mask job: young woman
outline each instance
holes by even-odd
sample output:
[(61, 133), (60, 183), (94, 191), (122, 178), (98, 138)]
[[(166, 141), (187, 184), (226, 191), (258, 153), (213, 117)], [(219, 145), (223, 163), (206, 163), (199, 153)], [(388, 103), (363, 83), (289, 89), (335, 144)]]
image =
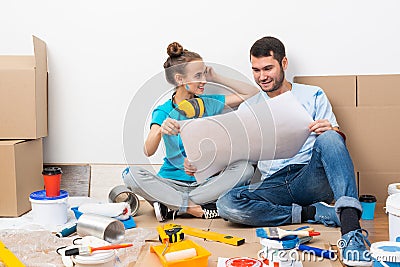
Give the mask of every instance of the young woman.
[[(166, 78), (169, 83), (175, 86), (171, 99), (153, 110), (150, 131), (144, 145), (144, 154), (149, 157), (156, 152), (163, 138), (166, 156), (157, 176), (142, 168), (130, 167), (123, 172), (123, 178), (126, 185), (135, 193), (143, 197), (153, 205), (157, 219), (161, 222), (178, 214), (190, 214), (196, 217), (215, 218), (218, 214), (215, 203), (219, 196), (226, 191), (234, 187), (243, 185), (249, 182), (253, 174), (253, 167), (246, 161), (240, 161), (232, 164), (219, 174), (210, 178), (203, 183), (198, 184), (193, 176), (186, 174), (184, 168), (184, 161), (186, 156), (179, 133), (180, 129), (177, 120), (217, 115), (221, 113), (225, 107), (236, 107), (245, 100), (259, 92), (258, 88), (249, 84), (219, 75), (212, 68), (205, 65), (200, 55), (184, 49), (179, 43), (175, 42), (168, 45), (167, 52), (169, 56), (164, 64)], [(204, 95), (204, 87), (207, 82), (211, 82), (225, 86), (236, 93), (228, 95)]]

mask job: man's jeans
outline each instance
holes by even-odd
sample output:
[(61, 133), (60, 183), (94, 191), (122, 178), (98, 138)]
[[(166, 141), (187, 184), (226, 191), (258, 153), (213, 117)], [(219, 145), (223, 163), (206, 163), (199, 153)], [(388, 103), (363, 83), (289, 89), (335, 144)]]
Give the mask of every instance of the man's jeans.
[(317, 137), (313, 149), (312, 156), (309, 163), (305, 165), (289, 165), (259, 183), (235, 188), (221, 196), (217, 202), (218, 209), (220, 216), (232, 222), (255, 226), (274, 226), (301, 222), (301, 212), (302, 206), (307, 206), (317, 202), (331, 203), (335, 199), (335, 208), (338, 215), (342, 207), (353, 207), (361, 211), (361, 206), (358, 200), (353, 164), (342, 137), (334, 131), (328, 131)]

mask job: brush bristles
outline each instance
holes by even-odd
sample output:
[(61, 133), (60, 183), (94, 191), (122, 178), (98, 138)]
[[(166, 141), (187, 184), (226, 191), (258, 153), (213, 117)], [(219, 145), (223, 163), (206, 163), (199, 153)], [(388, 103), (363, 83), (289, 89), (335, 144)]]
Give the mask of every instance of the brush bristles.
[(278, 228), (276, 227), (269, 227), (266, 232), (267, 232), (268, 237), (273, 238), (279, 238)]

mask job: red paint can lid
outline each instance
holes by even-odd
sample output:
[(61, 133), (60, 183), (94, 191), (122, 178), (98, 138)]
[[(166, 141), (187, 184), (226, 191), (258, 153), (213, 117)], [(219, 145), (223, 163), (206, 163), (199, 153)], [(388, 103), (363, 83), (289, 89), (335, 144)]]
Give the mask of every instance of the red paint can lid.
[(234, 257), (236, 258), (231, 258), (229, 259), (225, 262), (226, 266), (227, 267), (262, 267), (263, 265), (264, 264), (260, 261), (259, 260), (247, 257)]

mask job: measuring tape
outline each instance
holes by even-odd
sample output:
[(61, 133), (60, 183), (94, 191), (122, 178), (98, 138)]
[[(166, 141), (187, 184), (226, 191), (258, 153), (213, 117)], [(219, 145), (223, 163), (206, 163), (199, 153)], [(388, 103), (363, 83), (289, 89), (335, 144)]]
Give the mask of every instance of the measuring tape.
[(165, 227), (160, 226), (156, 227), (159, 234), (159, 239), (161, 243), (167, 243), (165, 242), (172, 243), (179, 242), (183, 240), (184, 238), (184, 234), (183, 229), (180, 225), (172, 224), (167, 224), (163, 226)]

